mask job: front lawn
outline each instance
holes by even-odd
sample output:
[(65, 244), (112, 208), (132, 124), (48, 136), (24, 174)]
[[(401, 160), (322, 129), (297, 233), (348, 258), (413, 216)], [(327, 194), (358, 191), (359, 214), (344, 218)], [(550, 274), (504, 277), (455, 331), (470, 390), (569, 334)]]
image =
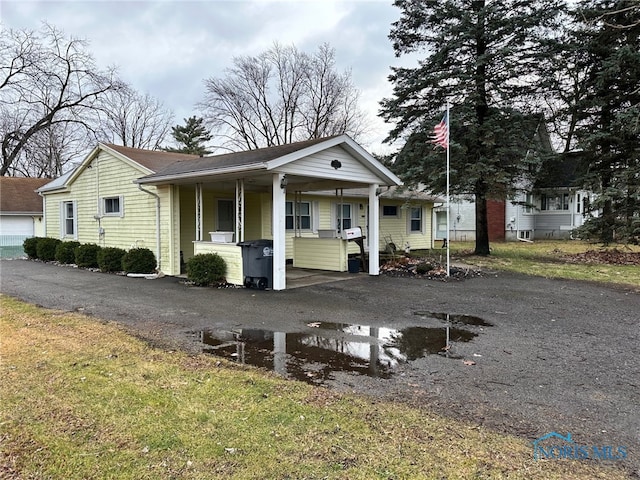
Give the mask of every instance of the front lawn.
[(1, 318), (0, 409), (2, 415), (0, 437), (0, 478), (17, 479), (271, 479), (408, 479), (433, 478), (466, 479), (623, 479), (623, 472), (580, 461), (534, 461), (531, 440), (496, 433), (476, 425), (444, 418), (423, 409), (333, 393), (327, 389), (281, 379), (270, 373), (221, 361), (213, 357), (154, 349), (114, 325), (77, 314), (41, 309), (0, 295)]

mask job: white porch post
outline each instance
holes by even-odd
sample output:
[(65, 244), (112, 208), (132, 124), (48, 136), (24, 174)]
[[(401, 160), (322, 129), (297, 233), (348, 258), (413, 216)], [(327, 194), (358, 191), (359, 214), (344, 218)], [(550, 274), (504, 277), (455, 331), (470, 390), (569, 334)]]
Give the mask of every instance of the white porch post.
[(196, 224), (195, 239), (197, 241), (203, 241), (203, 218), (202, 205), (203, 201), (202, 194), (202, 183), (196, 183), (195, 188), (195, 226)]
[(285, 251), (286, 247), (285, 234), (285, 224), (286, 206), (285, 202), (286, 196), (286, 189), (281, 186), (284, 174), (274, 173), (272, 179), (272, 222), (273, 244), (273, 290), (284, 290), (286, 287), (286, 256)]
[(235, 216), (235, 234), (234, 236), (236, 243), (244, 241), (245, 223), (245, 200), (244, 179), (238, 179), (236, 182), (236, 200), (235, 205), (236, 209)]
[(379, 275), (379, 199), (377, 194), (378, 184), (371, 184), (369, 187), (369, 230), (368, 234), (369, 238), (369, 275)]

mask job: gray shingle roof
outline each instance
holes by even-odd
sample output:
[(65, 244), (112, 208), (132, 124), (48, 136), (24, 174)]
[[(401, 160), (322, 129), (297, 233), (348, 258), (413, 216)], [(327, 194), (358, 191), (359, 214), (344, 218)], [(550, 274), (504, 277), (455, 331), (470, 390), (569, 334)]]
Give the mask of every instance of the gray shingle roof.
[(265, 163), (269, 161), (303, 149), (316, 144), (324, 142), (332, 137), (325, 137), (323, 138), (310, 140), (283, 145), (269, 147), (253, 150), (223, 154), (197, 158), (188, 162), (176, 162), (156, 172), (157, 175), (149, 175), (144, 179), (153, 179), (155, 176), (174, 175), (192, 172), (205, 171)]

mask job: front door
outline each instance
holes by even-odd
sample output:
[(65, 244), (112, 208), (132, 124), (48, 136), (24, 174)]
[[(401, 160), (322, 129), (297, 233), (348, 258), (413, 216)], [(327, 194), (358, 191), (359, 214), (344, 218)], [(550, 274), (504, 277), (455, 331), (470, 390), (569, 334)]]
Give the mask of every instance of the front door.
[(234, 218), (235, 216), (234, 201), (229, 199), (218, 199), (217, 210), (218, 213), (217, 218), (217, 231), (234, 232), (235, 230), (235, 223)]

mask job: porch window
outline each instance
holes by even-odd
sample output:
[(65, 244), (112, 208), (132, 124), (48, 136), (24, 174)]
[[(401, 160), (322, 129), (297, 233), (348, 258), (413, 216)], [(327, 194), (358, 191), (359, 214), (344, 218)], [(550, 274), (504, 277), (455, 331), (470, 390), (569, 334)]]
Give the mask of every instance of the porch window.
[(104, 197), (102, 200), (102, 211), (105, 216), (123, 216), (123, 200), (122, 196), (116, 196), (112, 197)]
[(546, 211), (556, 211), (569, 210), (569, 197), (568, 192), (564, 194), (549, 194), (551, 195), (543, 194), (541, 196), (541, 210)]
[(423, 224), (422, 217), (422, 207), (410, 207), (410, 233), (419, 233), (423, 231), (422, 224)]
[(62, 214), (61, 231), (61, 237), (70, 237), (77, 238), (76, 229), (77, 218), (76, 205), (75, 201), (68, 201), (62, 202), (61, 209)]
[(337, 204), (336, 213), (337, 213), (336, 226), (339, 233), (344, 229), (348, 229), (352, 228), (353, 222), (352, 217), (352, 213), (353, 209), (351, 204)]
[(397, 205), (383, 205), (382, 208), (382, 213), (383, 217), (393, 217), (398, 218), (399, 216), (399, 210)]
[[(300, 229), (301, 230), (311, 230), (312, 221), (311, 218), (311, 202), (299, 202), (295, 203), (291, 201), (287, 201), (285, 204), (285, 228), (288, 230)], [(295, 210), (297, 207), (297, 213)]]

